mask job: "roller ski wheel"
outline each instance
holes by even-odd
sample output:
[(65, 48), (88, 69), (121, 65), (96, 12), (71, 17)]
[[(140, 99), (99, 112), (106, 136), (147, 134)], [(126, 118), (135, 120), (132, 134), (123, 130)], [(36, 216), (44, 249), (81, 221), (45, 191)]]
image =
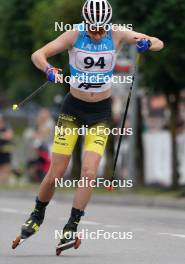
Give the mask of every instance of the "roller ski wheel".
[(22, 235), (17, 236), (15, 240), (12, 241), (12, 249), (15, 249), (19, 246), (26, 240), (31, 236), (35, 234), (34, 232), (33, 234), (27, 237), (23, 237)]
[(74, 249), (78, 249), (80, 247), (81, 243), (81, 239), (77, 238), (74, 245)]
[(12, 249), (16, 249), (17, 247), (18, 246), (24, 242), (26, 240), (20, 236), (22, 235), (19, 235), (12, 243)]
[(17, 236), (15, 240), (12, 241), (12, 249), (15, 249), (19, 246), (26, 240), (31, 236), (35, 234), (34, 232), (33, 234), (27, 237), (23, 237), (22, 235)]
[(71, 248), (78, 249), (80, 247), (81, 243), (81, 239), (77, 237), (75, 240), (67, 242), (61, 242), (57, 245), (56, 250), (56, 256), (62, 255), (61, 254), (62, 252), (66, 250)]

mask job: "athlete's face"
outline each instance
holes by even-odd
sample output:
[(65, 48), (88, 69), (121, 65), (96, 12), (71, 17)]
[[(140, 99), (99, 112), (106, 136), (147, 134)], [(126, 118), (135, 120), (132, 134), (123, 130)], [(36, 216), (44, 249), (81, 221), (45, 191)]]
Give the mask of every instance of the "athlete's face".
[(89, 36), (90, 36), (93, 41), (100, 41), (106, 34), (106, 32), (103, 27), (102, 29), (101, 27), (97, 29), (96, 28), (92, 28), (92, 27), (88, 29)]

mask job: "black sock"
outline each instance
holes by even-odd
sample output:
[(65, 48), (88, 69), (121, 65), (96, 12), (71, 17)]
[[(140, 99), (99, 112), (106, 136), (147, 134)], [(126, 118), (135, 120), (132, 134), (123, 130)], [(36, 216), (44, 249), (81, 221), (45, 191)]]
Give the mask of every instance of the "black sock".
[(77, 229), (77, 228), (82, 216), (84, 216), (84, 211), (80, 210), (81, 209), (72, 208), (71, 210), (71, 214), (69, 219), (67, 223), (64, 228), (64, 230), (67, 229), (73, 229), (75, 232)]
[(84, 211), (83, 211), (79, 209), (77, 209), (73, 207), (71, 210), (71, 217), (74, 218), (81, 218), (81, 216), (84, 216)]
[(41, 202), (38, 198), (37, 196), (36, 198), (36, 202), (35, 209), (39, 211), (45, 211), (46, 207), (49, 203), (50, 202)]
[(68, 222), (69, 224), (71, 223), (75, 224), (76, 227), (76, 229), (80, 221), (82, 216), (84, 216), (84, 211), (83, 211), (79, 209), (77, 209), (73, 207), (71, 210), (71, 215)]

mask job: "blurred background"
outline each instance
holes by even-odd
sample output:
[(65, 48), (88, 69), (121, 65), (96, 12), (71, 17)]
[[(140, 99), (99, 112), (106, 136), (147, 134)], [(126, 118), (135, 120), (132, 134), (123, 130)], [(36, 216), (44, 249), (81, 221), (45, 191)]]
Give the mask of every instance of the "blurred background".
[[(132, 24), (133, 30), (157, 37), (164, 41), (165, 47), (161, 52), (149, 52), (143, 55), (138, 71), (131, 103), (127, 120), (126, 127), (133, 129), (133, 135), (123, 137), (117, 168), (117, 177), (121, 179), (133, 179), (135, 188), (131, 191), (143, 190), (156, 190), (160, 192), (175, 190), (177, 195), (185, 195), (184, 187), (185, 183), (185, 81), (184, 73), (185, 67), (185, 50), (183, 44), (185, 40), (185, 2), (180, 0), (169, 0), (159, 1), (143, 0), (131, 2), (127, 0), (110, 1), (113, 7), (113, 23)], [(34, 98), (17, 112), (12, 111), (12, 104), (18, 103), (44, 83), (46, 79), (44, 74), (34, 67), (31, 61), (31, 54), (38, 49), (61, 34), (59, 30), (55, 32), (55, 22), (67, 24), (81, 23), (81, 9), (84, 1), (78, 0), (73, 1), (61, 0), (26, 0), (0, 0), (0, 71), (1, 75), (0, 83), (0, 186), (22, 186), (32, 183), (38, 184), (43, 178), (49, 167), (50, 161), (50, 152), (56, 120), (61, 108), (63, 98), (69, 89), (68, 84), (49, 84)], [(120, 126), (126, 103), (129, 88), (129, 84), (113, 84), (113, 109), (112, 127)], [(121, 76), (132, 75), (135, 55), (135, 47), (128, 47), (124, 44), (119, 52), (114, 74)], [(106, 154), (102, 160), (98, 175), (107, 178), (111, 177), (111, 171), (118, 138), (110, 136)], [(79, 178), (80, 172), (81, 148), (83, 140), (80, 137), (71, 162), (65, 177)], [(65, 75), (69, 75), (68, 54), (64, 52), (50, 60), (50, 63), (63, 69)]]

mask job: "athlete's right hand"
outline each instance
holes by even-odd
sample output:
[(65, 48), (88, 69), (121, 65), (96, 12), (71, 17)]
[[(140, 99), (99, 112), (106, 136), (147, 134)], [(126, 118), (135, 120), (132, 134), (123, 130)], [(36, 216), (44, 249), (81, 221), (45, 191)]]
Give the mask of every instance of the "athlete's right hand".
[(44, 70), (47, 76), (47, 79), (48, 81), (57, 83), (60, 82), (60, 76), (61, 76), (60, 72), (62, 72), (62, 70), (54, 67), (52, 65), (48, 65), (45, 70)]

